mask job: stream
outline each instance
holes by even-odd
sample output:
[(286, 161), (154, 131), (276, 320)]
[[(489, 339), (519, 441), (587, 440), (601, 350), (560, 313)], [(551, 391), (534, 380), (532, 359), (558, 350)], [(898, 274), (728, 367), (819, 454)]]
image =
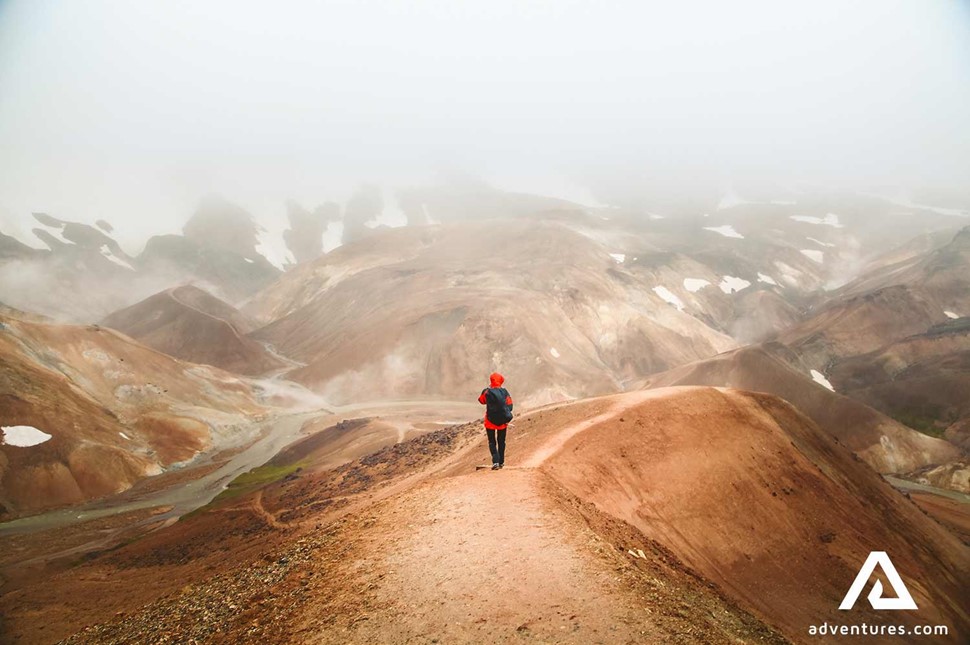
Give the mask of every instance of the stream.
[(198, 479), (176, 486), (126, 499), (126, 493), (107, 499), (80, 506), (57, 510), (0, 523), (0, 537), (56, 528), (81, 521), (86, 521), (130, 511), (163, 506), (173, 506), (172, 510), (149, 518), (153, 522), (181, 516), (210, 502), (237, 476), (263, 464), (299, 437), (303, 424), (310, 419), (331, 414), (330, 410), (321, 409), (275, 417), (260, 423), (259, 438), (216, 470)]

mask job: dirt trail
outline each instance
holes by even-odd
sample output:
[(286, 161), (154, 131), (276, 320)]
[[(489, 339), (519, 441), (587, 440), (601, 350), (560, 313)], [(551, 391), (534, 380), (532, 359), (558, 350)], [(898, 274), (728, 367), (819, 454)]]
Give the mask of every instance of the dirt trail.
[[(577, 433), (657, 394), (648, 392), (618, 399), (601, 415), (563, 428), (523, 456), (523, 466), (496, 471), (486, 470), (428, 480), (370, 510), (374, 520), (360, 542), (363, 557), (351, 565), (355, 572), (367, 572), (347, 575), (372, 591), (368, 605), (379, 610), (361, 615), (340, 638), (363, 642), (505, 642), (527, 638), (541, 641), (591, 643), (653, 642), (662, 635), (617, 571), (615, 560), (596, 556), (600, 550), (613, 551), (593, 536), (586, 525), (567, 513), (553, 492), (555, 484), (537, 467)], [(335, 637), (330, 628), (309, 629), (311, 643)], [(467, 463), (470, 454), (458, 459)]]
[(663, 391), (651, 390), (636, 391), (625, 395), (611, 397), (611, 405), (605, 412), (570, 425), (560, 430), (537, 449), (525, 458), (522, 463), (524, 468), (536, 468), (561, 449), (570, 439), (584, 430), (603, 422), (646, 400), (670, 395), (676, 392), (681, 388), (667, 388)]
[(490, 641), (499, 642), (527, 637), (560, 642), (643, 642), (645, 626), (630, 602), (619, 602), (616, 575), (590, 558), (577, 543), (577, 530), (542, 497), (540, 482), (541, 474), (532, 470), (508, 470), (496, 473), (490, 471), (429, 482), (398, 500), (372, 531), (367, 550), (374, 555), (359, 565), (378, 576), (375, 605), (385, 608), (355, 628), (355, 637), (364, 642), (400, 642), (436, 638), (444, 642)]
[[(586, 401), (521, 415), (509, 444), (509, 467), (499, 471), (473, 469), (487, 454), (483, 433), (455, 430), (448, 442), (418, 439), (389, 447), (338, 472), (310, 475), (172, 527), (169, 537), (163, 532), (66, 574), (57, 586), (23, 590), (6, 601), (12, 619), (7, 632), (34, 642), (53, 642), (73, 633), (70, 643), (188, 642), (398, 643), (467, 642), (647, 643), (786, 642), (778, 634), (741, 609), (682, 564), (666, 548), (565, 490), (540, 464), (597, 419), (606, 420), (657, 394), (650, 392)], [(173, 576), (166, 592), (156, 597), (116, 593), (89, 603), (91, 580), (112, 579), (114, 585), (141, 584), (146, 576)], [(212, 552), (221, 543), (224, 556)]]

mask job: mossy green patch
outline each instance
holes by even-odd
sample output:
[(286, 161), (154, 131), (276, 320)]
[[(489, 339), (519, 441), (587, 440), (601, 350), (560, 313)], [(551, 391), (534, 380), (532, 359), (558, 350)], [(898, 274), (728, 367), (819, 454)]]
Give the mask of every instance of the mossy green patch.
[(302, 468), (302, 461), (293, 464), (277, 465), (265, 465), (254, 468), (238, 476), (229, 483), (226, 489), (221, 492), (209, 503), (182, 516), (180, 520), (188, 519), (205, 511), (223, 502), (281, 480)]
[(891, 416), (897, 421), (911, 428), (929, 436), (942, 439), (947, 425), (939, 425), (937, 421), (937, 417), (921, 415), (917, 413), (903, 412), (895, 412)]

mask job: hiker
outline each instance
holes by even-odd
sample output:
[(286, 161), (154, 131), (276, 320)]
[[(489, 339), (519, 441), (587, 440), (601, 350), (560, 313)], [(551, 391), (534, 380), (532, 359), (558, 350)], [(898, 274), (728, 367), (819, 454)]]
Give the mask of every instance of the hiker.
[(492, 470), (497, 470), (503, 468), (506, 442), (506, 433), (508, 425), (512, 418), (513, 401), (508, 391), (502, 387), (505, 378), (500, 374), (495, 372), (490, 375), (490, 386), (482, 390), (478, 400), (481, 404), (486, 405), (484, 421), (490, 451), (492, 459)]

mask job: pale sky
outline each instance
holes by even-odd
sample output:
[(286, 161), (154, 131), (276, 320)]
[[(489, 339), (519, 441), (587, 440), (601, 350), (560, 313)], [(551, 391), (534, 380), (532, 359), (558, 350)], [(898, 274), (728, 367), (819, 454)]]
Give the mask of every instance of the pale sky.
[(0, 0), (0, 231), (11, 233), (36, 210), (87, 223), (104, 216), (130, 248), (149, 233), (178, 231), (202, 194), (217, 192), (251, 210), (260, 221), (281, 223), (287, 197), (311, 207), (326, 200), (344, 201), (353, 188), (364, 181), (390, 186), (427, 181), (443, 170), (475, 173), (503, 187), (582, 195), (588, 178), (629, 177), (657, 171), (688, 182), (696, 175), (807, 178), (836, 183), (970, 184), (970, 3), (951, 0), (624, 2), (473, 0), (359, 0), (304, 2), (71, 0)]

